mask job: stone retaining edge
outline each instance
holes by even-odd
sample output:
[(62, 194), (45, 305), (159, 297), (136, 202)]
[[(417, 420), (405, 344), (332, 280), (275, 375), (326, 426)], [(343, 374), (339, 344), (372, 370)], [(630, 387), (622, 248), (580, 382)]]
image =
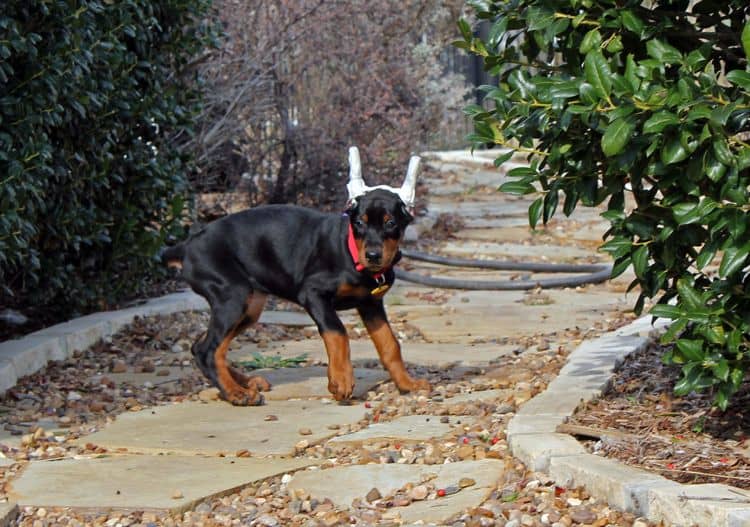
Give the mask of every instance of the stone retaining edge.
[(43, 329), (27, 335), (22, 338), (0, 342), (0, 395), (15, 385), (19, 378), (36, 372), (52, 360), (64, 360), (72, 356), (75, 351), (86, 349), (101, 339), (110, 336), (132, 322), (136, 316), (142, 317), (193, 310), (205, 310), (209, 307), (203, 298), (192, 292), (186, 291), (171, 294), (149, 300), (140, 305), (116, 311), (94, 313)]
[(738, 495), (749, 495), (739, 489), (719, 484), (690, 485), (677, 483), (655, 474), (586, 452), (583, 446), (571, 435), (556, 433), (556, 427), (573, 414), (580, 404), (600, 396), (608, 387), (615, 368), (631, 353), (641, 350), (651, 342), (655, 334), (667, 326), (666, 321), (659, 320), (651, 327), (651, 316), (645, 316), (624, 327), (594, 340), (584, 341), (570, 356), (559, 374), (544, 391), (524, 404), (508, 424), (507, 438), (511, 453), (533, 470), (547, 473), (559, 486), (568, 487), (585, 486), (591, 495), (625, 511), (673, 526), (738, 527), (750, 525), (750, 503), (737, 503)]

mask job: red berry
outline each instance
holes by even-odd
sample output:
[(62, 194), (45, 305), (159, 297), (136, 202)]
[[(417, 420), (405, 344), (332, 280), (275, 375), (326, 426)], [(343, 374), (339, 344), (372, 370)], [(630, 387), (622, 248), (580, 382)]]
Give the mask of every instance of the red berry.
[(444, 497), (446, 494), (446, 493), (445, 489), (438, 489), (437, 491), (437, 495), (440, 497)]
[(491, 440), (491, 442), (493, 445), (499, 442), (499, 438), (497, 437), (493, 437)]
[(463, 443), (466, 444), (468, 444), (470, 441), (468, 437), (464, 437), (463, 439)]
[(364, 403), (365, 408), (371, 408), (372, 404), (368, 401)]

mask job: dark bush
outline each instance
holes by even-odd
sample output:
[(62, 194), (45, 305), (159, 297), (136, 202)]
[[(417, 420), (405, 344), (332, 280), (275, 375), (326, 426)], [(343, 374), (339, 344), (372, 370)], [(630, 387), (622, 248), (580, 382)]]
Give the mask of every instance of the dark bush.
[(174, 136), (188, 132), (191, 118), (197, 111), (196, 83), (188, 81), (190, 62), (213, 35), (204, 17), (211, 0), (48, 1), (34, 0), (4, 0), (0, 18), (0, 306), (34, 306), (59, 316), (106, 305), (140, 293), (157, 270), (155, 254), (167, 236), (179, 229), (186, 202), (187, 158), (172, 146)]

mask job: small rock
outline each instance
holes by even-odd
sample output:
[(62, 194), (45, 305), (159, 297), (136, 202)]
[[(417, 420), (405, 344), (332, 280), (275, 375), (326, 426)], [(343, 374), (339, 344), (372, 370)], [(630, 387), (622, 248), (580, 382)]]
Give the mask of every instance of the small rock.
[(444, 488), (445, 494), (446, 495), (450, 495), (458, 493), (460, 489), (457, 485), (451, 485)]
[(157, 371), (155, 375), (161, 377), (168, 376), (170, 373), (169, 369), (161, 369)]
[(309, 445), (309, 441), (305, 439), (304, 439), (302, 440), (301, 440), (295, 444), (295, 448), (299, 451), (306, 449)]
[(573, 521), (578, 523), (589, 524), (593, 523), (597, 520), (597, 515), (590, 508), (586, 507), (582, 507), (574, 510), (571, 512), (570, 516)]
[(523, 514), (523, 515), (521, 519), (521, 524), (525, 527), (532, 527), (535, 525), (535, 521), (533, 517), (531, 515), (527, 514)]
[(255, 520), (256, 525), (261, 525), (265, 527), (275, 527), (280, 524), (278, 519), (268, 514), (264, 514)]
[(68, 401), (78, 401), (82, 399), (82, 395), (80, 393), (73, 391), (72, 391), (68, 393), (67, 398)]
[(174, 499), (181, 499), (184, 497), (182, 492), (180, 490), (176, 490), (172, 493), (171, 498)]
[(309, 428), (300, 428), (298, 431), (300, 435), (304, 435), (304, 436), (313, 434), (312, 433), (312, 430)]
[(154, 363), (150, 360), (144, 360), (142, 364), (141, 365), (141, 371), (145, 373), (151, 373), (155, 372), (155, 367)]
[(505, 523), (505, 527), (519, 527), (521, 526), (521, 522), (519, 520), (515, 519), (511, 520), (509, 520), (509, 521)]
[(381, 494), (377, 488), (372, 488), (367, 494), (365, 497), (366, 500), (371, 503), (382, 498)]
[(462, 460), (466, 460), (473, 459), (474, 455), (474, 447), (470, 445), (463, 445), (456, 450), (456, 455)]
[(447, 416), (442, 416), (440, 420), (440, 422), (444, 424), (449, 423), (449, 417)]
[(127, 372), (127, 364), (122, 360), (118, 359), (113, 361), (109, 371), (112, 373), (123, 373)]
[(424, 485), (417, 485), (409, 491), (409, 496), (412, 500), (417, 501), (425, 500), (429, 493), (429, 489)]
[(642, 518), (638, 518), (636, 519), (635, 519), (632, 525), (632, 527), (648, 527), (648, 522)]
[(331, 424), (327, 426), (327, 429), (332, 430), (338, 430), (340, 429), (340, 425), (336, 424)]
[(202, 390), (198, 394), (198, 399), (204, 402), (214, 401), (219, 399), (219, 390), (216, 388), (209, 388)]
[(270, 414), (266, 416), (265, 415), (264, 421), (278, 421), (278, 417), (275, 415)]
[(476, 482), (473, 478), (464, 477), (459, 480), (458, 485), (460, 488), (464, 488), (472, 486), (476, 484)]
[(246, 449), (242, 449), (242, 450), (237, 451), (235, 455), (240, 458), (246, 458), (251, 456), (250, 452)]
[(36, 513), (36, 516), (42, 518), (46, 517), (47, 515), (47, 510), (44, 508), (39, 508)]
[(571, 497), (566, 499), (566, 501), (569, 507), (576, 507), (581, 505), (582, 501), (580, 499)]

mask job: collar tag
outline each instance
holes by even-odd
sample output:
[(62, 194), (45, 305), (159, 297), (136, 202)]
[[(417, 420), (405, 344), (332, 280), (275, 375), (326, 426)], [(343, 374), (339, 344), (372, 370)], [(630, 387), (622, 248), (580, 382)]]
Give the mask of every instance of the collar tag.
[(383, 296), (390, 289), (390, 285), (384, 283), (373, 289), (370, 292), (371, 295), (377, 297)]

